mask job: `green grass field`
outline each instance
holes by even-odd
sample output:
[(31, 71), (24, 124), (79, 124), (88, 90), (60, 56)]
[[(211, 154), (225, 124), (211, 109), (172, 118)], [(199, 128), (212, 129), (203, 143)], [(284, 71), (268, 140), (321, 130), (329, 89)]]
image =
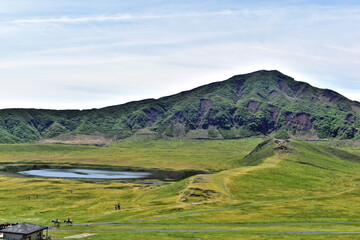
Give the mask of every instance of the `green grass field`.
[(211, 141), (173, 139), (161, 140), (157, 140), (150, 136), (136, 138), (126, 141), (115, 143), (111, 146), (107, 148), (103, 148), (88, 146), (82, 146), (54, 144), (18, 144), (12, 145), (0, 144), (0, 162), (37, 163), (52, 163), (65, 164), (69, 163), (78, 164), (85, 164), (150, 168), (175, 169), (175, 170), (188, 169), (205, 170), (218, 171), (238, 166), (239, 161), (263, 140), (256, 138), (250, 138), (241, 140)]
[[(52, 164), (105, 165), (109, 167), (124, 166), (180, 170), (187, 169), (212, 171), (212, 174), (199, 174), (177, 182), (165, 182), (160, 186), (141, 185), (139, 181), (96, 181), (71, 179), (27, 178), (12, 174), (0, 175), (0, 222), (29, 222), (51, 226), (51, 219), (65, 219), (69, 217), (74, 220), (75, 226), (53, 228), (50, 232), (53, 237), (60, 238), (85, 233), (95, 234), (84, 239), (263, 239), (360, 239), (360, 153), (356, 142), (281, 142), (269, 141), (261, 147), (256, 147), (265, 140), (257, 138), (220, 141), (166, 139), (159, 140), (146, 137), (141, 137), (114, 144), (107, 148), (80, 146), (33, 144), (0, 145), (0, 160), (2, 165), (51, 163)], [(115, 210), (113, 205), (121, 202), (121, 210)]]

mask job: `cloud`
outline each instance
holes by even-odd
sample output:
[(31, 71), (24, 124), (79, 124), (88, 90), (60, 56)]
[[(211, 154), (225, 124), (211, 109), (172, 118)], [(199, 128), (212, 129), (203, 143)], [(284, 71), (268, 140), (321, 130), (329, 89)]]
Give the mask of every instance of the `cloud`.
[(157, 15), (147, 14), (139, 15), (127, 14), (123, 14), (104, 16), (97, 16), (75, 17), (69, 17), (65, 16), (57, 18), (44, 18), (22, 19), (12, 20), (11, 23), (75, 23), (98, 22), (112, 22), (133, 21), (140, 20), (163, 19), (169, 18), (192, 17), (199, 17), (210, 16), (229, 15), (234, 14), (237, 12), (228, 10), (223, 11), (209, 12), (191, 12), (180, 14), (171, 14)]
[[(151, 97), (159, 97), (175, 93), (215, 81), (223, 80), (233, 75), (245, 73), (261, 69), (277, 69), (299, 80), (308, 82), (315, 86), (340, 90), (344, 93), (353, 85), (351, 97), (360, 100), (356, 92), (360, 91), (358, 81), (359, 71), (359, 46), (360, 30), (357, 23), (360, 17), (360, 8), (356, 6), (336, 6), (276, 4), (264, 4), (244, 5), (234, 1), (224, 1), (216, 0), (209, 4), (200, 4), (195, 1), (188, 1), (186, 6), (180, 0), (176, 4), (160, 2), (150, 7), (108, 7), (103, 3), (94, 0), (97, 6), (88, 10), (84, 0), (77, 2), (78, 8), (73, 7), (74, 1), (67, 1), (72, 11), (52, 6), (35, 12), (34, 7), (26, 14), (18, 14), (3, 16), (0, 25), (1, 50), (0, 69), (2, 87), (0, 93), (1, 107), (12, 106), (21, 99), (25, 106), (35, 106), (59, 108), (84, 108), (101, 107)], [(120, 8), (125, 13), (117, 12)]]

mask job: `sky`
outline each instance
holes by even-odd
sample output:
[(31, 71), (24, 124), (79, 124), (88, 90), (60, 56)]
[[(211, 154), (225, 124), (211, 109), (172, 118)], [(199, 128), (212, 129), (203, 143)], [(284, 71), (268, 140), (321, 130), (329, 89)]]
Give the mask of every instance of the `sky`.
[(263, 69), (270, 70), (275, 69), (300, 81), (305, 81), (316, 87), (332, 89), (353, 100), (360, 101), (360, 1), (311, 0), (254, 0), (250, 1), (238, 0), (82, 0), (0, 0), (0, 108), (90, 109), (120, 104), (131, 101), (166, 96), (213, 82), (227, 79), (234, 75), (247, 73)]

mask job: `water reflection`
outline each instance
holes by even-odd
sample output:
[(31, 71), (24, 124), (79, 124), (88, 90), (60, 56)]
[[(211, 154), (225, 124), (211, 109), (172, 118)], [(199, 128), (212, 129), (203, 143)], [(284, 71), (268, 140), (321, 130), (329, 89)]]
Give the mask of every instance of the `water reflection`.
[(19, 172), (20, 174), (25, 175), (42, 177), (61, 178), (73, 178), (94, 179), (135, 179), (148, 178), (153, 174), (146, 172), (141, 172), (119, 171), (93, 170), (87, 169), (42, 169), (40, 170), (32, 170)]

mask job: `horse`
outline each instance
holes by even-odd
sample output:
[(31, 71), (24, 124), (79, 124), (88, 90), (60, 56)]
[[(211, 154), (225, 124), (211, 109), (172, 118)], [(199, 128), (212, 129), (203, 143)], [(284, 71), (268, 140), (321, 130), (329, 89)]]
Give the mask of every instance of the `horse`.
[(66, 223), (66, 226), (72, 226), (73, 222), (72, 219), (71, 221), (69, 217), (67, 220), (64, 220), (64, 223)]
[(59, 227), (61, 223), (60, 220), (56, 219), (57, 220), (52, 220), (52, 221), (54, 224), (54, 226)]

